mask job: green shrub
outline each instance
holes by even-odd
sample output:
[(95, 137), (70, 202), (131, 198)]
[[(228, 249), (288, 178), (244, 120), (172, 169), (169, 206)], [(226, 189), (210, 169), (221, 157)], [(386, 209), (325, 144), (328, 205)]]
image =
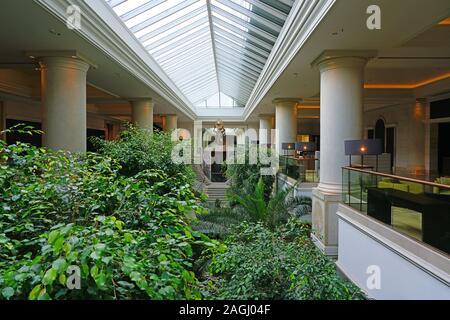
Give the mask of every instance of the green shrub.
[[(12, 297), (20, 299), (141, 299), (145, 298), (160, 299), (186, 299), (201, 298), (201, 293), (189, 259), (192, 255), (192, 237), (186, 229), (186, 234), (156, 235), (143, 230), (123, 229), (124, 223), (113, 216), (107, 217), (99, 216), (94, 219), (92, 226), (82, 226), (74, 224), (62, 224), (54, 226), (50, 232), (44, 233), (35, 241), (39, 248), (36, 254), (27, 253), (5, 270), (1, 278), (4, 298)], [(71, 280), (68, 266), (80, 267), (80, 289), (69, 289), (66, 282)]]
[(149, 134), (148, 130), (142, 129), (129, 125), (126, 130), (122, 131), (118, 139), (113, 141), (107, 141), (97, 138), (92, 139), (93, 143), (101, 154), (116, 160), (121, 164), (121, 173), (128, 176), (132, 176), (142, 171), (152, 169), (159, 169), (166, 173), (169, 177), (174, 175), (181, 174), (192, 183), (195, 176), (191, 167), (184, 164), (175, 164), (171, 159), (173, 148), (177, 142), (172, 142), (170, 133), (162, 132), (156, 132)]
[(241, 223), (226, 240), (226, 247), (218, 246), (212, 256), (212, 260), (209, 266), (211, 278), (216, 288), (216, 294), (219, 298), (228, 299), (299, 299), (303, 300), (314, 299), (358, 299), (363, 297), (358, 288), (340, 278), (336, 273), (334, 263), (321, 253), (314, 245), (309, 238), (310, 230), (308, 226), (292, 220), (286, 226), (275, 231), (271, 231), (260, 223)]
[[(264, 198), (267, 203), (271, 197), (275, 179), (275, 175), (267, 175), (261, 176), (261, 174), (261, 168), (269, 167), (266, 165), (262, 165), (259, 161), (255, 164), (249, 164), (250, 152), (247, 147), (245, 151), (245, 163), (241, 164), (224, 164), (223, 169), (227, 178), (230, 179), (230, 185), (229, 192), (231, 193), (243, 195), (244, 194), (252, 194), (260, 178), (262, 177), (264, 184)], [(268, 149), (268, 154), (270, 154), (270, 149)]]
[[(201, 287), (193, 272), (193, 261), (205, 247), (216, 245), (205, 236), (192, 230), (185, 221), (184, 216), (191, 211), (199, 212), (203, 209), (197, 206), (197, 199), (185, 174), (173, 172), (171, 176), (160, 170), (145, 170), (131, 177), (121, 175), (121, 166), (110, 157), (93, 154), (80, 155), (57, 152), (22, 144), (8, 146), (0, 140), (0, 298), (13, 299), (73, 299), (105, 298), (110, 299), (149, 298), (153, 299), (174, 298), (178, 299), (202, 297)], [(74, 265), (81, 268), (81, 290), (66, 290), (63, 284), (67, 265)]]
[(264, 188), (262, 176), (260, 178), (253, 192), (249, 194), (236, 194), (230, 191), (227, 196), (234, 205), (221, 207), (215, 206), (210, 208), (203, 214), (197, 216), (198, 220), (192, 223), (192, 228), (215, 238), (222, 238), (230, 233), (233, 226), (242, 222), (261, 222), (268, 228), (273, 229), (280, 225), (287, 223), (290, 217), (299, 217), (311, 213), (311, 199), (307, 197), (292, 195), (293, 188), (288, 188), (273, 195), (267, 203), (264, 198)]

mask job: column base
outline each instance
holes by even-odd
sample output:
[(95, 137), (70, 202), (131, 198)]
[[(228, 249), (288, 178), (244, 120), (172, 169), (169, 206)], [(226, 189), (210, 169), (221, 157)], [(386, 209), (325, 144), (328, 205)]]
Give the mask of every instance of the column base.
[(312, 233), (311, 236), (311, 238), (313, 242), (316, 246), (320, 250), (326, 255), (330, 257), (330, 258), (337, 259), (338, 255), (338, 246), (333, 246), (329, 245), (327, 246)]
[(341, 201), (341, 193), (328, 193), (317, 188), (312, 190), (312, 240), (319, 249), (327, 255), (333, 257), (337, 257), (338, 253), (338, 215), (337, 217), (338, 206)]

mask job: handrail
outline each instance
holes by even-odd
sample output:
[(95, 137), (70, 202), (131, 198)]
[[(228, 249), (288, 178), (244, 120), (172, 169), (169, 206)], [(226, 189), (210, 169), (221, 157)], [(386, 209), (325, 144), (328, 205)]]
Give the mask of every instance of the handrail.
[(344, 169), (365, 173), (385, 177), (412, 182), (427, 185), (434, 187), (442, 188), (450, 190), (450, 185), (446, 185), (438, 183), (422, 180), (411, 178), (400, 176), (389, 174), (373, 171), (355, 168), (353, 167), (346, 166), (342, 168)]

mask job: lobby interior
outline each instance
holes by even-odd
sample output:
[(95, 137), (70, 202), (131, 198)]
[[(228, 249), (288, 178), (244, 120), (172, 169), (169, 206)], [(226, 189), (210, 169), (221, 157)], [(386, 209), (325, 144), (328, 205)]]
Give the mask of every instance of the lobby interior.
[[(23, 5), (24, 1), (4, 0), (0, 5), (0, 132), (22, 122), (44, 131), (43, 138), (11, 134), (2, 135), (8, 142), (27, 141), (35, 145), (75, 152), (93, 151), (88, 137), (96, 136), (111, 140), (116, 138), (127, 122), (153, 130), (169, 131), (183, 129), (193, 134), (195, 128), (212, 129), (222, 127), (237, 135), (232, 144), (269, 145), (280, 158), (277, 186), (295, 186), (296, 193), (312, 197), (312, 224), (315, 243), (324, 253), (334, 258), (340, 271), (373, 298), (450, 298), (450, 20), (450, 3), (445, 0), (315, 0), (251, 1), (237, 0), (175, 1), (169, 4), (159, 1), (87, 0), (79, 3), (81, 28), (68, 28), (67, 9), (72, 0), (37, 0)], [(378, 155), (353, 154), (354, 166), (349, 167), (349, 157), (344, 148), (344, 141), (379, 139), (382, 150)], [(366, 283), (367, 265), (379, 265), (388, 279), (381, 290), (369, 290)], [(375, 3), (381, 8), (381, 28), (371, 30), (367, 25), (367, 8)], [(379, 211), (386, 210), (378, 192), (390, 189), (403, 201), (421, 202), (416, 206), (389, 199), (389, 213)], [(439, 212), (433, 220), (421, 200), (435, 202), (429, 205)], [(246, 141), (244, 132), (250, 128), (256, 132), (255, 141)], [(311, 148), (309, 157), (298, 150), (295, 144)], [(157, 10), (161, 2), (168, 7)]]

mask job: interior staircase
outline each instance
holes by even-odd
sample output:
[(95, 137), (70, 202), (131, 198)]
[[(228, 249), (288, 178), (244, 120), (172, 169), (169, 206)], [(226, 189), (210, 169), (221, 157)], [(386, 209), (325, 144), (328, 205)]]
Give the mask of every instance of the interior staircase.
[(218, 200), (222, 202), (226, 201), (226, 196), (225, 198), (226, 191), (229, 187), (229, 185), (225, 182), (211, 182), (210, 184), (205, 187), (204, 192), (208, 195), (208, 199), (207, 202), (213, 204)]
[(211, 182), (205, 175), (200, 165), (196, 165), (192, 167), (197, 176), (197, 189), (208, 195), (207, 203), (212, 204), (216, 203), (217, 199), (221, 201), (221, 202), (226, 201), (226, 196), (225, 198), (226, 191), (229, 187), (228, 182)]

